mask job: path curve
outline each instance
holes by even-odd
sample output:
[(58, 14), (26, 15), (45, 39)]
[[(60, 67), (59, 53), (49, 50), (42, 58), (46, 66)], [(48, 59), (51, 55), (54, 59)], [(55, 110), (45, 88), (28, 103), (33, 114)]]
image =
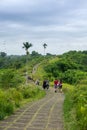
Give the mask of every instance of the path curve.
[(63, 110), (62, 112), (64, 97), (63, 93), (54, 93), (54, 90), (52, 89), (48, 89), (50, 90), (46, 90), (46, 94), (47, 93), (45, 97), (44, 98), (34, 102), (28, 104), (23, 107), (17, 111), (12, 115), (6, 119), (2, 121), (0, 121), (0, 130), (64, 130), (63, 125)]
[(32, 73), (33, 74), (35, 74), (38, 67), (41, 63), (36, 64), (33, 68)]

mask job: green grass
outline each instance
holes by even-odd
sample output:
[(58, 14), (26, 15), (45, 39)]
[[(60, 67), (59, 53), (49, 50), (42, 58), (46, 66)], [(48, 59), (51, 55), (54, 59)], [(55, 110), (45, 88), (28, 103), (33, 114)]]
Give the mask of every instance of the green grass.
[(87, 126), (87, 85), (81, 84), (76, 85), (78, 86), (73, 86), (65, 84), (64, 83), (63, 90), (65, 93), (64, 108), (63, 106), (64, 114), (65, 130), (86, 130)]
[(35, 100), (37, 100), (45, 96), (45, 91), (44, 91), (41, 89), (33, 85), (34, 86), (30, 85), (28, 86), (21, 86), (17, 88), (10, 88), (7, 90), (1, 90), (0, 88), (0, 120), (1, 120), (10, 115), (17, 109), (24, 105), (25, 104)]

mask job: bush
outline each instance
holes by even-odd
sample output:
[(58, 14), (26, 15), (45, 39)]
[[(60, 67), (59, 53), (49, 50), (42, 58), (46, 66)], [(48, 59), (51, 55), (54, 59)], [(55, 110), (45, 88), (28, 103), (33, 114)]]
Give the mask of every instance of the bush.
[(73, 97), (74, 104), (76, 108), (76, 118), (78, 122), (78, 126), (80, 126), (80, 128), (78, 129), (82, 130), (86, 130), (87, 126), (87, 86), (83, 85), (79, 86), (81, 85), (77, 86), (77, 90), (76, 88), (74, 92), (75, 93)]
[(70, 84), (78, 84), (82, 79), (86, 78), (87, 74), (87, 73), (83, 72), (79, 70), (68, 70), (64, 73), (63, 78), (64, 82), (66, 82)]
[(18, 74), (13, 71), (15, 70), (9, 70), (11, 69), (6, 70), (6, 69), (3, 71), (2, 72), (0, 75), (0, 86), (3, 88), (8, 88), (6, 89), (13, 87), (17, 87), (21, 82), (22, 84), (22, 77), (21, 79), (19, 74), (18, 76)]
[(68, 130), (76, 130), (77, 129), (76, 116), (75, 118), (76, 113), (75, 115), (75, 110), (72, 97), (73, 97), (74, 90), (74, 86), (69, 85), (67, 84), (63, 84), (63, 90), (65, 93), (64, 107), (63, 109), (64, 111), (64, 115), (65, 129)]
[(23, 101), (25, 101), (26, 103), (27, 100), (26, 101), (24, 100), (27, 99), (38, 99), (44, 96), (45, 95), (45, 91), (42, 90), (34, 86), (32, 88), (32, 84), (31, 86), (24, 87), (24, 86), (16, 88), (9, 88), (9, 89), (5, 91), (6, 90), (1, 90), (0, 88), (0, 120), (6, 118), (4, 117), (8, 116), (13, 113), (16, 108), (20, 107), (21, 104), (22, 106)]
[(4, 117), (9, 115), (13, 113), (14, 109), (14, 105), (12, 101), (11, 103), (10, 100), (8, 100), (6, 93), (1, 90), (0, 91), (0, 120), (3, 119), (4, 119)]
[(19, 107), (21, 102), (23, 98), (22, 93), (15, 88), (10, 88), (8, 91), (8, 95), (9, 93), (8, 97), (10, 97), (10, 101), (13, 102), (15, 107)]
[(80, 80), (80, 83), (83, 83), (83, 84), (79, 84), (72, 88), (73, 87), (69, 86), (71, 87), (67, 86), (63, 88), (66, 93), (66, 95), (64, 103), (64, 114), (65, 124), (66, 130), (68, 129), (69, 130), (75, 130), (77, 129), (82, 130), (86, 130), (87, 126), (87, 85), (84, 84), (85, 83), (87, 82), (84, 80), (82, 80), (82, 82)]
[(25, 99), (30, 98), (34, 98), (38, 97), (38, 94), (39, 96), (41, 92), (42, 96), (43, 98), (43, 92), (44, 94), (45, 96), (45, 94), (41, 89), (37, 88), (35, 88), (27, 87), (26, 89), (26, 87), (22, 89), (22, 92), (23, 96)]

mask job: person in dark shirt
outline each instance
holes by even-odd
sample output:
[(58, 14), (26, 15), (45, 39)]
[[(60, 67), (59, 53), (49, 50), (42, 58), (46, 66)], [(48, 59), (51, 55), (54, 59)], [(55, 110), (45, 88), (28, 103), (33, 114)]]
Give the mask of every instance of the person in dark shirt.
[(58, 85), (59, 87), (59, 91), (62, 92), (62, 80), (60, 80)]
[(43, 89), (47, 89), (45, 88), (49, 89), (49, 81), (48, 80), (44, 80), (43, 83)]

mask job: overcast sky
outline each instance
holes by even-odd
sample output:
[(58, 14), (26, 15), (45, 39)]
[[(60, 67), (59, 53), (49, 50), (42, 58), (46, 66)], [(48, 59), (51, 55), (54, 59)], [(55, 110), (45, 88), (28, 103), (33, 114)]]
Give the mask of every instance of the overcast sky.
[(34, 50), (42, 54), (44, 53), (43, 44), (45, 43), (48, 45), (46, 49), (47, 54), (48, 53), (57, 54), (61, 54), (70, 50), (87, 50), (87, 0), (0, 0), (0, 51), (4, 51), (8, 54), (16, 54), (18, 55), (25, 54), (25, 50), (22, 47), (24, 42), (28, 41), (29, 42), (33, 44), (33, 47), (29, 49), (31, 53)]

